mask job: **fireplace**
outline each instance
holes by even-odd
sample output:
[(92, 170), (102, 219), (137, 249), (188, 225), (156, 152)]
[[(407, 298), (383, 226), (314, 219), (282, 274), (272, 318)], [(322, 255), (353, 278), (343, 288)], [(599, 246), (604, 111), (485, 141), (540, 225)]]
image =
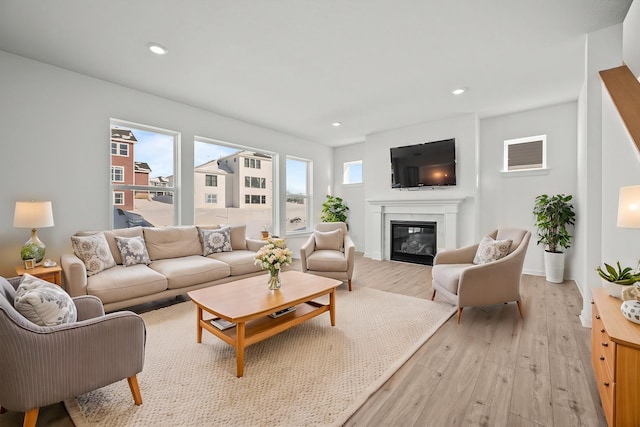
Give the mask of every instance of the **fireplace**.
[(429, 265), (433, 265), (433, 260), (436, 253), (437, 244), (436, 240), (437, 234), (436, 229), (437, 223), (430, 221), (391, 221), (390, 259), (400, 261)]

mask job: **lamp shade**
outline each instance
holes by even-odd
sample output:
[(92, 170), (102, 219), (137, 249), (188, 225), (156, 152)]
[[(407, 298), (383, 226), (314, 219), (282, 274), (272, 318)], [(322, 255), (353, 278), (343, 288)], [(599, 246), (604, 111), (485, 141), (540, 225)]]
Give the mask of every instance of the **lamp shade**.
[(34, 229), (54, 226), (54, 222), (52, 210), (52, 205), (50, 201), (39, 202), (37, 201), (18, 201), (15, 206), (14, 221), (14, 227), (21, 228), (29, 228)]
[(623, 228), (640, 228), (640, 185), (630, 186), (621, 187), (619, 191), (619, 198), (617, 222), (617, 226)]

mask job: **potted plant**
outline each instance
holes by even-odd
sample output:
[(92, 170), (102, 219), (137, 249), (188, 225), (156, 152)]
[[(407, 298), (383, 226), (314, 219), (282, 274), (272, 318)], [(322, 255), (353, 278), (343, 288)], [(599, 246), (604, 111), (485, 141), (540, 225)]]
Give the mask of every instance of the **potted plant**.
[(614, 266), (604, 263), (604, 270), (600, 266), (595, 269), (603, 281), (603, 285), (610, 295), (617, 298), (622, 299), (622, 293), (625, 288), (632, 285), (640, 280), (640, 272), (638, 269), (640, 266), (640, 262), (634, 271), (631, 267), (622, 268), (619, 260), (616, 264), (617, 270)]
[(326, 195), (327, 199), (322, 205), (322, 209), (321, 218), (322, 222), (343, 222), (346, 224), (347, 217), (346, 213), (349, 209), (340, 197), (334, 197), (330, 195)]
[(575, 214), (573, 205), (571, 204), (572, 196), (570, 195), (559, 194), (551, 196), (543, 194), (536, 197), (533, 212), (535, 216), (535, 223), (538, 233), (538, 239), (537, 244), (545, 244), (545, 250), (544, 257), (546, 280), (553, 283), (562, 283), (564, 279), (564, 254), (563, 249), (570, 248), (572, 237), (567, 228), (570, 225), (574, 225), (575, 219)]

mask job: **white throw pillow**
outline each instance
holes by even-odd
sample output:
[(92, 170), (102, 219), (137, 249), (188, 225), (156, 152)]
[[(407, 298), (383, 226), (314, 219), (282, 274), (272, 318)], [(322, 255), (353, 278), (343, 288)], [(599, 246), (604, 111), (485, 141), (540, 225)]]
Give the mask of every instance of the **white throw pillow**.
[(76, 307), (71, 298), (62, 288), (58, 286), (28, 274), (24, 274), (20, 284), (17, 289), (14, 301), (14, 306), (16, 310), (31, 322), (41, 326), (54, 326), (65, 323), (72, 323), (77, 321), (77, 312)]
[(218, 229), (207, 229), (199, 228), (198, 230), (200, 235), (203, 251), (203, 256), (207, 256), (214, 253), (227, 252), (232, 251), (230, 227), (225, 227)]
[(482, 240), (479, 245), (473, 261), (474, 264), (483, 264), (501, 259), (508, 254), (513, 240), (496, 240), (489, 236), (485, 236)]
[(130, 237), (126, 237), (114, 236), (117, 245), (121, 255), (123, 266), (130, 266), (138, 264), (142, 264), (149, 265), (151, 262), (145, 244), (144, 238), (140, 236)]
[(314, 233), (316, 250), (341, 250), (343, 243), (343, 237), (341, 229), (337, 229), (332, 231), (326, 232), (315, 231)]
[(111, 252), (103, 231), (89, 236), (71, 236), (73, 250), (77, 257), (84, 261), (87, 271), (87, 275), (91, 276), (116, 265), (115, 261)]

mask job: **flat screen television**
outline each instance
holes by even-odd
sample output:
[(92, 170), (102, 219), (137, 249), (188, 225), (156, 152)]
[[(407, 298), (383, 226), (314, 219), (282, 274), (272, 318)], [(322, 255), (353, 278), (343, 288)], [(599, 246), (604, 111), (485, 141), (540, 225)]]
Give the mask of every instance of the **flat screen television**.
[(444, 140), (391, 148), (390, 152), (391, 158), (392, 188), (408, 188), (431, 187), (452, 186), (456, 185), (456, 171), (455, 138)]

